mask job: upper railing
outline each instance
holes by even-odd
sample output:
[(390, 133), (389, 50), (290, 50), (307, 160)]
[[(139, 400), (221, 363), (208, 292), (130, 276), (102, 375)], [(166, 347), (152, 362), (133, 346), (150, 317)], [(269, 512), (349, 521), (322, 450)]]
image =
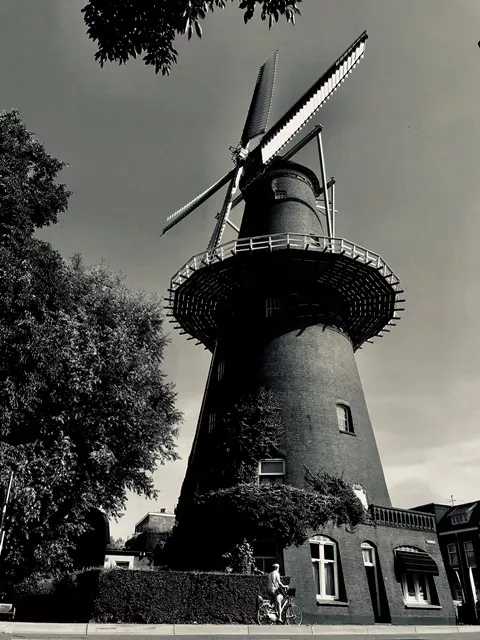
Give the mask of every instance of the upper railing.
[(212, 250), (195, 255), (174, 275), (171, 281), (171, 286), (173, 290), (182, 284), (185, 279), (190, 277), (194, 272), (215, 262), (224, 260), (238, 254), (256, 251), (270, 251), (289, 249), (331, 253), (345, 255), (364, 264), (369, 265), (379, 271), (390, 283), (394, 290), (399, 291), (399, 279), (381, 256), (358, 245), (342, 238), (332, 238), (294, 233), (282, 233), (270, 235), (245, 238), (239, 238), (219, 246)]
[(389, 507), (383, 507), (374, 505), (370, 505), (369, 512), (372, 520), (374, 524), (425, 531), (436, 532), (436, 522), (434, 516), (426, 513)]

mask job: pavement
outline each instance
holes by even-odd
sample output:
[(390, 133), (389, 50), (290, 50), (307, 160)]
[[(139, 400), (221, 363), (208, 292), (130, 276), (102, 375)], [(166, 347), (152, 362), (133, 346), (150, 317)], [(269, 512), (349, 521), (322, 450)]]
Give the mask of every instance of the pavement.
[(480, 640), (480, 626), (442, 626), (344, 625), (261, 626), (257, 625), (181, 625), (109, 624), (81, 623), (71, 624), (10, 622), (0, 622), (0, 640), (15, 640), (31, 638), (37, 640), (53, 640), (61, 637), (70, 640), (84, 639), (87, 635), (92, 640), (106, 640), (134, 638), (149, 640), (153, 637), (171, 640), (171, 636), (178, 636), (188, 640), (195, 636), (197, 640), (221, 640), (235, 635), (235, 640), (265, 640), (266, 635), (275, 640), (286, 640), (290, 638), (297, 640), (312, 639), (312, 636), (318, 636), (325, 640), (352, 640), (352, 635), (357, 640), (367, 639), (378, 640)]

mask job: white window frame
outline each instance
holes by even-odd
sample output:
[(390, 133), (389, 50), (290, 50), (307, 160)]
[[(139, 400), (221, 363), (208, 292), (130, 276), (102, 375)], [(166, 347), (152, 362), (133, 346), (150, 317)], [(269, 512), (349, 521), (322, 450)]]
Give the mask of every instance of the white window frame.
[(216, 414), (214, 411), (209, 413), (208, 422), (208, 432), (211, 433), (214, 429), (216, 425)]
[[(472, 541), (464, 541), (464, 550), (466, 562), (467, 567), (472, 568), (476, 568), (476, 562), (474, 546)], [(469, 558), (469, 553), (473, 554), (473, 564), (470, 563)], [(471, 548), (467, 548), (468, 545)]]
[[(405, 604), (430, 605), (432, 604), (431, 591), (431, 576), (428, 574), (409, 573), (409, 575), (413, 578), (415, 593), (414, 597), (408, 595), (407, 574), (403, 573), (401, 577), (403, 595)], [(425, 579), (426, 597), (427, 599), (420, 598), (419, 579), (419, 575), (423, 575)], [(419, 549), (415, 547), (402, 546), (397, 548), (393, 551), (406, 551), (415, 553), (419, 553)]]
[[(458, 550), (457, 546), (455, 542), (452, 542), (447, 544), (447, 550), (449, 561), (450, 566), (455, 567), (455, 568), (459, 566), (459, 557)], [(454, 563), (453, 559), (454, 555), (456, 559)]]
[(223, 380), (225, 372), (225, 362), (226, 361), (222, 360), (218, 362), (217, 369), (217, 380), (219, 381)]
[[(353, 422), (350, 407), (344, 403), (340, 402), (336, 402), (336, 412), (338, 427), (340, 432), (349, 433), (354, 433)], [(343, 410), (343, 418), (339, 414), (339, 410)]]
[(281, 298), (273, 297), (267, 297), (265, 305), (265, 315), (267, 318), (274, 317), (279, 317), (283, 315), (283, 301)]
[[(317, 544), (319, 548), (319, 558), (311, 558), (312, 562), (312, 570), (314, 564), (318, 563), (318, 572), (320, 583), (320, 585), (315, 584), (316, 594), (317, 601), (333, 601), (339, 599), (338, 561), (338, 556), (337, 543), (326, 536), (316, 535), (309, 539), (309, 544)], [(334, 595), (326, 595), (325, 572), (325, 565), (333, 563), (334, 571)], [(324, 549), (327, 545), (333, 547), (334, 560), (325, 559)]]
[[(376, 567), (375, 558), (375, 548), (371, 544), (366, 542), (362, 542), (361, 545), (362, 554), (363, 558), (364, 566), (369, 567)], [(372, 560), (366, 560), (369, 555)]]
[(402, 576), (402, 586), (405, 604), (414, 604), (425, 605), (432, 604), (430, 585), (430, 578), (429, 574), (420, 574), (424, 577), (425, 583), (426, 594), (426, 599), (420, 597), (419, 573), (409, 573), (413, 581), (415, 592), (415, 596), (413, 597), (408, 594), (407, 575), (405, 572)]
[[(270, 479), (276, 484), (284, 484), (285, 472), (285, 460), (282, 458), (265, 458), (260, 460), (258, 464), (258, 483), (262, 484), (261, 478), (265, 478)], [(282, 462), (282, 472), (262, 472), (262, 462)], [(282, 478), (283, 482), (276, 482), (276, 478)]]

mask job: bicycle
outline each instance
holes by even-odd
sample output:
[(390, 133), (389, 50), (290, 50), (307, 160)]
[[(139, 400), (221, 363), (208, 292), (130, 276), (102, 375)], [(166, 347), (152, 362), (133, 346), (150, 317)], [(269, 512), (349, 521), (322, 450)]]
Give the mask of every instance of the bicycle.
[(272, 625), (278, 623), (292, 625), (301, 625), (303, 618), (303, 614), (301, 608), (292, 602), (296, 592), (295, 588), (288, 588), (285, 590), (280, 588), (280, 591), (284, 597), (280, 605), (280, 618), (278, 618), (275, 607), (272, 602), (259, 596), (260, 603), (258, 609), (257, 616), (257, 620), (260, 625)]

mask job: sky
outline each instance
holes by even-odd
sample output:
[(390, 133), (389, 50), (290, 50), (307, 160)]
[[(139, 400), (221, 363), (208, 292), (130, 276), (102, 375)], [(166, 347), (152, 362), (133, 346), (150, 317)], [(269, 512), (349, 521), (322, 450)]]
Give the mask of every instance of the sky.
[[(480, 164), (480, 3), (475, 0), (303, 0), (296, 26), (279, 23), (272, 30), (258, 17), (245, 26), (237, 2), (206, 16), (203, 40), (178, 38), (179, 62), (166, 79), (138, 60), (121, 67), (110, 62), (102, 70), (94, 60), (96, 46), (86, 36), (81, 10), (86, 0), (2, 0), (0, 7), (0, 109), (20, 108), (24, 121), (51, 154), (70, 164), (60, 176), (73, 192), (69, 208), (57, 225), (39, 233), (66, 257), (79, 251), (89, 265), (105, 260), (113, 270), (125, 272), (129, 286), (166, 295), (170, 278), (190, 257), (206, 249), (220, 201), (213, 199), (162, 238), (165, 218), (232, 168), (229, 147), (238, 143), (260, 64), (278, 47), (279, 55), (271, 124), (275, 122), (366, 28), (369, 35), (365, 58), (313, 120), (323, 125), (327, 173), (337, 178), (337, 235), (378, 252), (399, 276), (407, 298), (403, 318), (389, 334), (357, 352), (357, 360), (393, 504), (406, 508), (427, 502), (466, 501), (480, 498), (480, 365), (479, 312)], [(110, 527), (113, 537), (129, 537), (145, 512), (175, 507), (196, 425), (209, 364), (209, 353), (173, 330), (165, 358), (165, 371), (178, 391), (178, 408), (185, 414), (177, 445), (181, 460), (159, 468), (154, 477), (160, 496), (156, 503), (131, 494), (125, 515)], [(319, 173), (315, 144), (295, 157)]]

